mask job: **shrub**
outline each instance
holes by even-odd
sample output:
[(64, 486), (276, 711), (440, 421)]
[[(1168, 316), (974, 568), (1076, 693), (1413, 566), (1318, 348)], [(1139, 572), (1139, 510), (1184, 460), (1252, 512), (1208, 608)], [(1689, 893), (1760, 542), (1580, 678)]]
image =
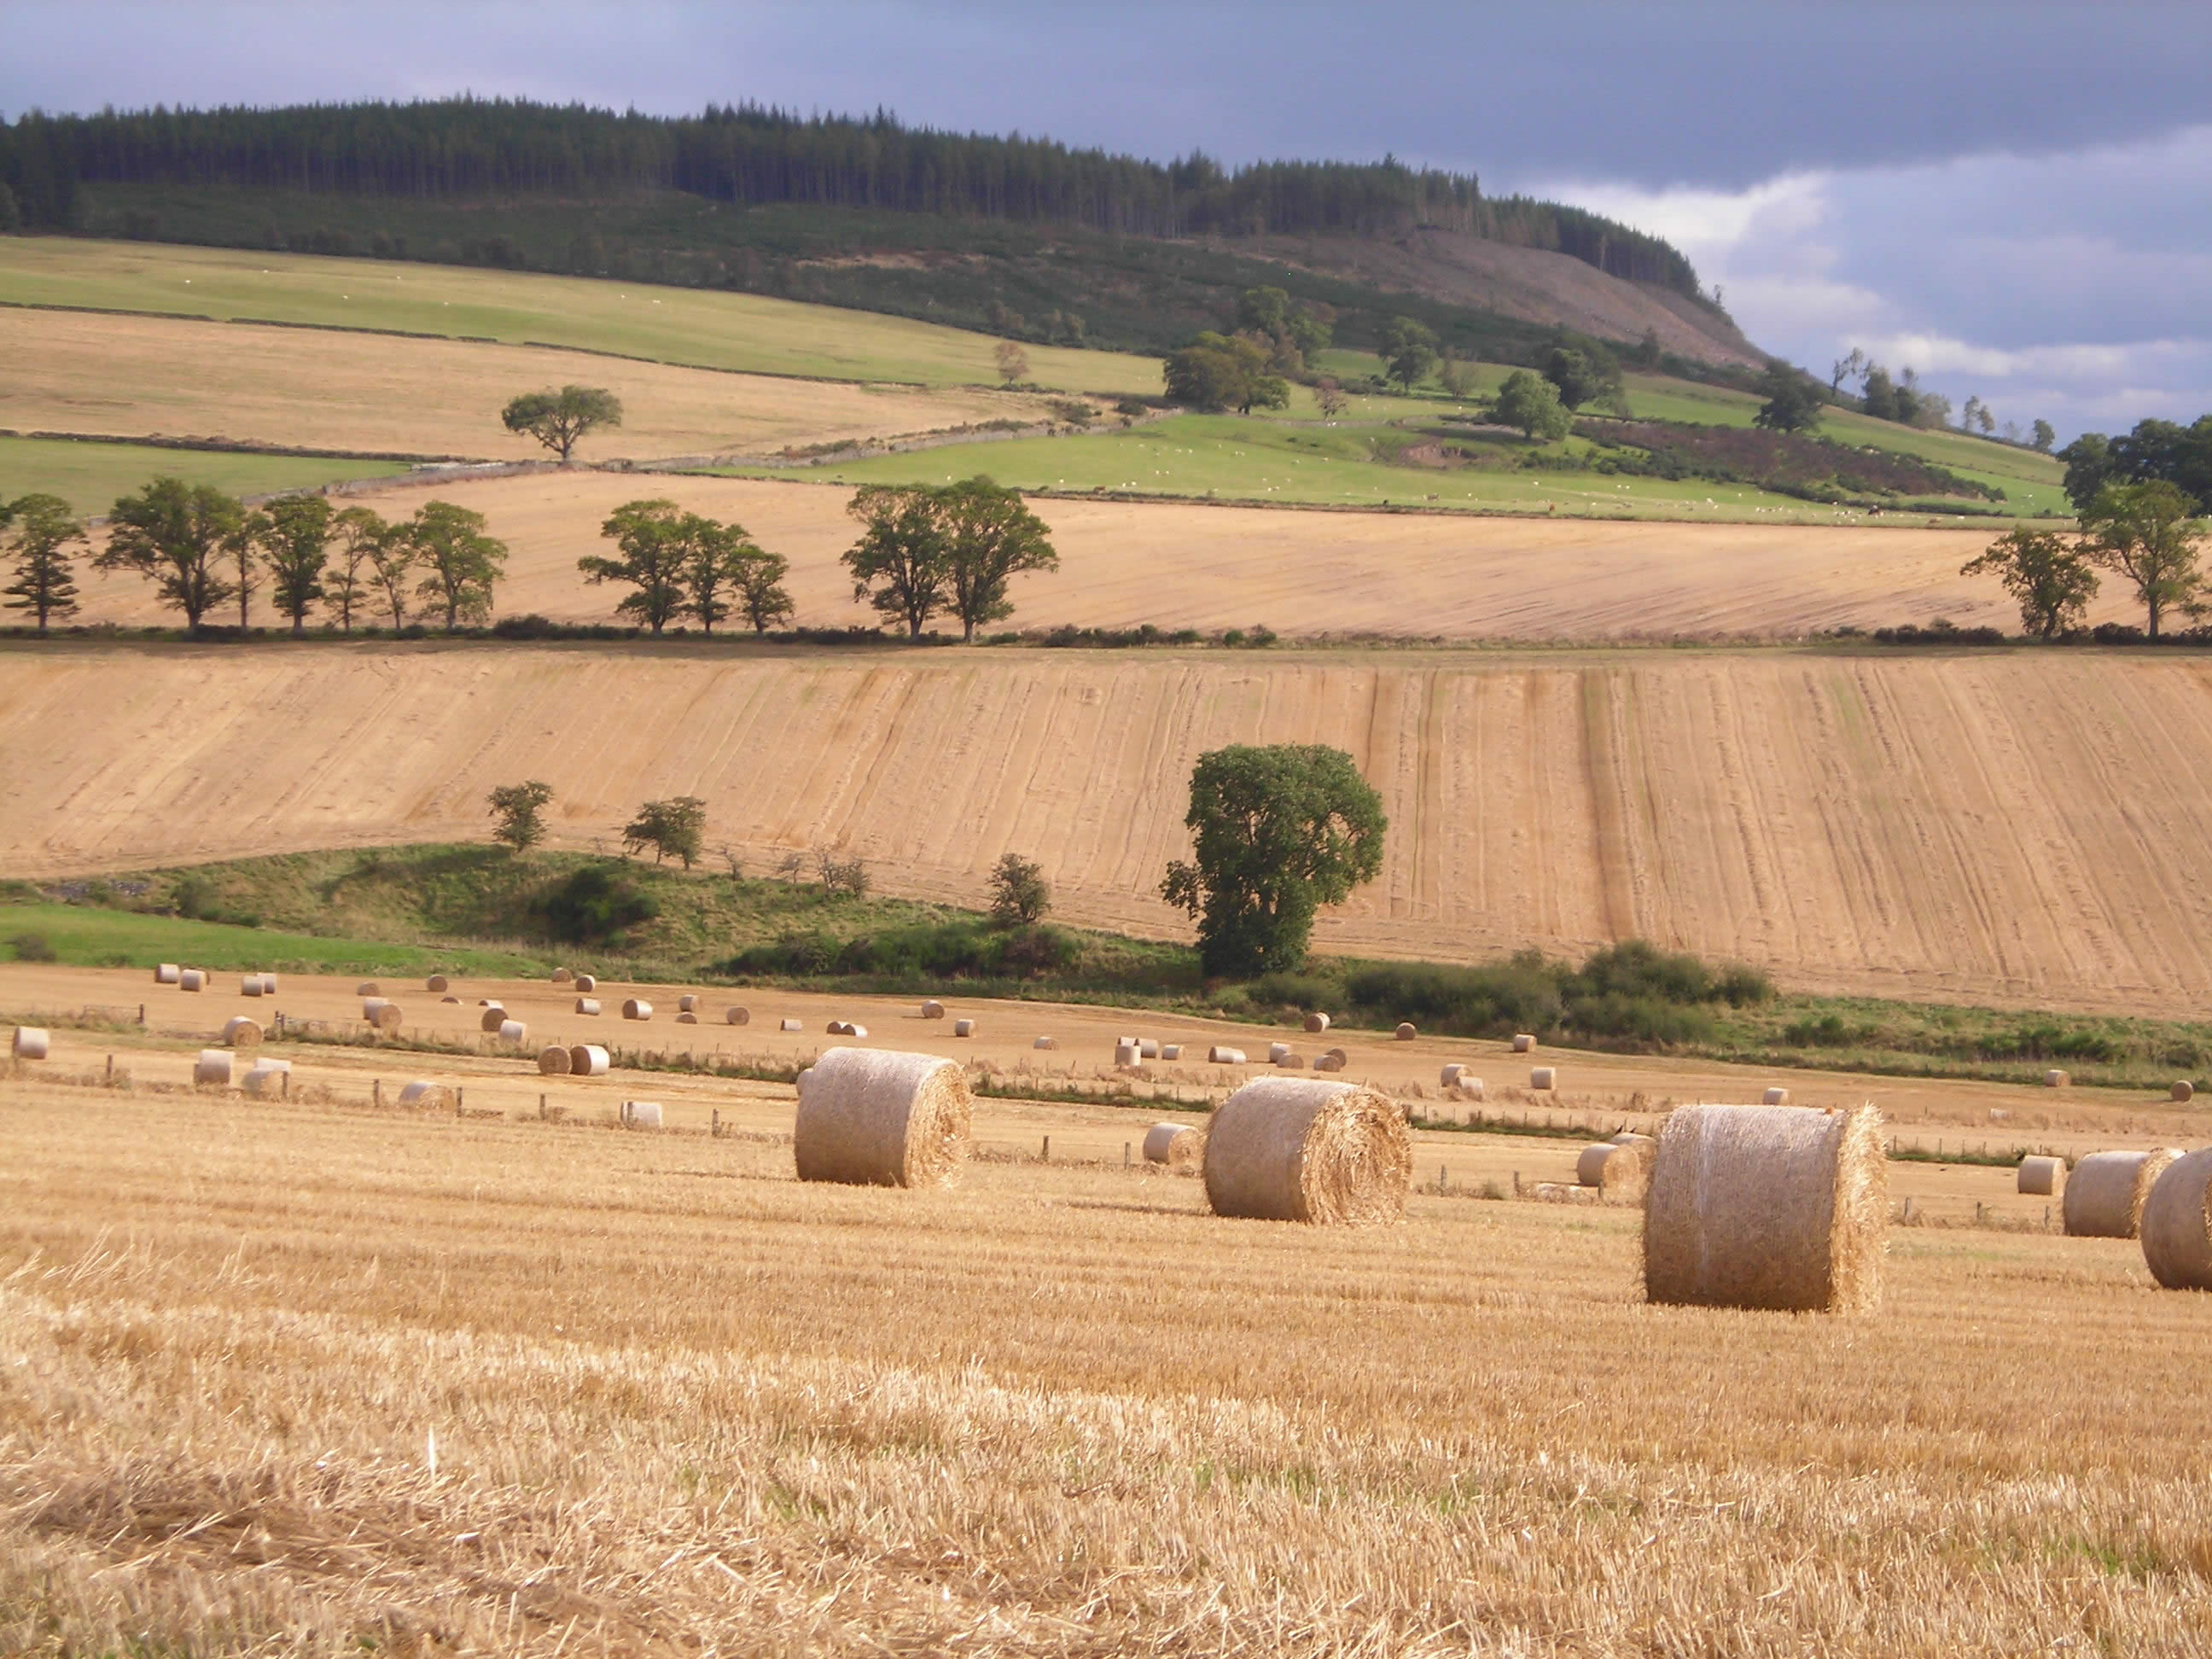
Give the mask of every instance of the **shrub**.
[(578, 869), (549, 895), (544, 905), (548, 931), (555, 939), (571, 943), (587, 944), (602, 943), (629, 928), (656, 917), (660, 908), (653, 896), (638, 889), (628, 877), (596, 863)]
[(45, 934), (35, 932), (23, 932), (15, 935), (8, 941), (15, 960), (25, 963), (51, 963), (57, 960), (57, 952)]
[(991, 875), (991, 911), (994, 919), (1005, 926), (1036, 924), (1050, 909), (1051, 890), (1039, 865), (1009, 851), (995, 864)]

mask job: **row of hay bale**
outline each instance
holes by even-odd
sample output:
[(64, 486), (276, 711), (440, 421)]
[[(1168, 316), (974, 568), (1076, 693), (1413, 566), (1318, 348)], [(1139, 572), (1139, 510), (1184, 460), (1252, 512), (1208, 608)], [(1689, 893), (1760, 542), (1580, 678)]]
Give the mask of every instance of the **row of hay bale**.
[(181, 966), (175, 963), (160, 963), (155, 970), (155, 984), (174, 988), (185, 992), (199, 993), (205, 991), (212, 982), (212, 974), (207, 970)]
[(538, 1067), (543, 1075), (571, 1075), (595, 1077), (607, 1075), (611, 1063), (609, 1051), (602, 1046), (589, 1044), (567, 1046), (553, 1044), (541, 1048)]
[(2185, 1152), (2169, 1147), (2146, 1151), (2107, 1151), (2085, 1155), (2067, 1170), (2063, 1160), (2049, 1157), (2023, 1158), (2018, 1171), (2019, 1191), (2045, 1195), (2063, 1186), (2062, 1212), (2068, 1236), (2138, 1239), (2147, 1267), (2161, 1287), (2212, 1291), (2212, 1147)]

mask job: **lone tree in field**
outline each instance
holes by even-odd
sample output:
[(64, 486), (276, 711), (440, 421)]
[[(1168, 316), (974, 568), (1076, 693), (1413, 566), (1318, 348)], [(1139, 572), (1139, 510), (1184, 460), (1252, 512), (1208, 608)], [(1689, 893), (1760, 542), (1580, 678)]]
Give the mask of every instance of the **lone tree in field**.
[(1030, 372), (1030, 362), (1023, 347), (1011, 339), (1000, 342), (994, 351), (994, 362), (1002, 382), (1010, 386), (1026, 380)]
[(919, 638), (930, 617), (946, 607), (949, 597), (945, 538), (933, 490), (924, 486), (870, 485), (859, 489), (847, 509), (864, 526), (860, 539), (841, 557), (853, 578), (854, 600), (865, 599), (884, 618), (905, 623), (910, 638)]
[(564, 466), (570, 464), (574, 448), (581, 439), (597, 428), (619, 427), (623, 416), (621, 402), (610, 390), (571, 384), (557, 390), (524, 394), (511, 401), (502, 411), (502, 422), (510, 432), (531, 436), (556, 453)]
[(1026, 507), (1019, 493), (980, 475), (933, 491), (942, 529), (950, 607), (962, 623), (963, 642), (972, 642), (978, 625), (1010, 617), (1014, 607), (1006, 595), (1012, 575), (1030, 571), (1056, 571), (1060, 562), (1044, 522)]
[(355, 506), (337, 514), (331, 523), (334, 549), (326, 558), (320, 593), (321, 601), (337, 614), (342, 631), (350, 633), (356, 610), (367, 610), (380, 578), (375, 556), (393, 536), (392, 526), (370, 508)]
[(1246, 976), (1296, 967), (1304, 960), (1314, 917), (1321, 905), (1339, 903), (1380, 872), (1387, 821), (1381, 799), (1344, 751), (1322, 745), (1237, 745), (1201, 755), (1193, 771), (1186, 823), (1194, 834), (1194, 862), (1171, 862), (1160, 890), (1164, 899), (1197, 916), (1201, 963), (1209, 976)]
[(2172, 608), (2196, 611), (2204, 579), (2198, 563), (2202, 531), (2196, 519), (2193, 501), (2175, 485), (2161, 480), (2138, 483), (2108, 483), (2102, 487), (2080, 517), (2085, 554), (2090, 562), (2127, 578), (2147, 611), (2148, 638), (2158, 640), (2163, 614)]
[(78, 592), (69, 550), (71, 545), (83, 546), (86, 539), (66, 501), (50, 494), (31, 493), (9, 502), (0, 502), (0, 531), (13, 531), (7, 541), (12, 561), (14, 580), (0, 592), (9, 609), (34, 614), (40, 632), (46, 632), (50, 617), (66, 618), (76, 612)]
[(990, 872), (991, 912), (994, 920), (1004, 926), (1027, 926), (1039, 922), (1050, 908), (1051, 891), (1040, 865), (1011, 852), (1004, 854)]
[(495, 787), (486, 799), (494, 820), (493, 839), (519, 854), (544, 840), (545, 830), (542, 812), (554, 796), (550, 786), (538, 780)]
[(489, 620), (495, 585), (503, 569), (507, 550), (506, 544), (485, 533), (486, 520), (477, 512), (434, 500), (423, 504), (404, 527), (404, 538), (413, 552), (415, 564), (427, 572), (416, 592), (445, 609), (447, 632), (454, 632), (463, 620), (477, 624)]
[(677, 856), (688, 872), (702, 853), (706, 805), (702, 798), (685, 796), (645, 803), (635, 817), (623, 830), (624, 852), (652, 848), (658, 865), (666, 856)]
[(2019, 605), (2023, 632), (2046, 641), (2081, 626), (2087, 605), (2099, 590), (2099, 578), (2080, 545), (2060, 533), (2018, 528), (1996, 538), (1984, 553), (1961, 568), (1961, 575), (1996, 574)]
[(1571, 430), (1572, 418), (1559, 399), (1556, 388), (1547, 380), (1527, 370), (1516, 370), (1504, 380), (1492, 405), (1495, 420), (1521, 430), (1531, 441), (1550, 441), (1563, 438)]
[(1402, 390), (1409, 393), (1413, 386), (1430, 372), (1438, 358), (1437, 337), (1430, 328), (1415, 319), (1399, 316), (1388, 324), (1382, 332), (1379, 354), (1384, 362), (1386, 377), (1399, 383)]
[(1811, 430), (1820, 421), (1823, 401), (1814, 383), (1786, 362), (1779, 358), (1770, 360), (1758, 388), (1765, 399), (1753, 418), (1753, 425), (1763, 428), (1787, 433)]
[(1174, 402), (1203, 410), (1216, 411), (1232, 409), (1249, 414), (1254, 407), (1285, 408), (1290, 398), (1287, 380), (1269, 371), (1267, 351), (1252, 339), (1201, 331), (1188, 344), (1169, 356), (1163, 370), (1166, 394)]
[(249, 516), (245, 533), (258, 550), (270, 580), (272, 602), (280, 614), (290, 618), (295, 636), (303, 634), (306, 614), (323, 596), (323, 581), (334, 532), (334, 514), (328, 500), (317, 495), (282, 497)]
[(618, 602), (617, 611), (630, 614), (656, 635), (687, 606), (686, 577), (696, 529), (673, 500), (637, 500), (620, 505), (602, 524), (601, 535), (616, 542), (622, 556), (618, 558), (587, 554), (577, 562), (589, 583), (622, 582), (635, 590)]
[(177, 477), (157, 477), (135, 494), (118, 499), (111, 514), (108, 544), (93, 560), (96, 569), (131, 569), (156, 582), (161, 601), (184, 611), (188, 629), (198, 633), (209, 611), (235, 596), (235, 590), (222, 577), (219, 562), (229, 550), (244, 524), (245, 510), (238, 500), (209, 485), (191, 485)]

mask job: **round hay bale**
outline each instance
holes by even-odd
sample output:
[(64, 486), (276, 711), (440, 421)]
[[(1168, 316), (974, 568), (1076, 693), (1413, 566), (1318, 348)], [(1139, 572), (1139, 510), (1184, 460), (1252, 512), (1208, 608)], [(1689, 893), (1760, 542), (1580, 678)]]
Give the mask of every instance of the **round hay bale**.
[(2070, 1075), (2067, 1071), (2055, 1068), (2046, 1071), (2043, 1080), (2045, 1087), (2063, 1088), (2070, 1085)]
[(622, 1016), (625, 1020), (638, 1021), (649, 1021), (653, 1014), (653, 1004), (643, 999), (632, 998), (624, 1000), (622, 1006)]
[(555, 985), (564, 985), (571, 983), (575, 976), (571, 970), (563, 965), (556, 968), (551, 972), (550, 982)]
[(963, 1038), (973, 1037), (975, 1030), (975, 1021), (969, 1018), (961, 1018), (953, 1022), (953, 1034), (956, 1037)]
[(1163, 1043), (1158, 1046), (1158, 1058), (1164, 1061), (1173, 1062), (1181, 1060), (1182, 1045), (1175, 1043)]
[(1532, 1034), (1520, 1033), (1514, 1036), (1511, 1041), (1511, 1053), (1519, 1054), (1532, 1053), (1536, 1045), (1536, 1039)]
[(364, 1020), (373, 1024), (376, 1024), (378, 1013), (388, 1005), (386, 1000), (373, 995), (363, 999), (362, 1014)]
[(695, 994), (680, 994), (678, 1000), (678, 1012), (696, 1012), (700, 1005), (701, 999)]
[(1604, 1167), (1608, 1158), (1621, 1149), (1612, 1141), (1587, 1145), (1578, 1156), (1577, 1165), (1577, 1183), (1587, 1187), (1602, 1186)]
[(1245, 1053), (1240, 1048), (1221, 1045), (1212, 1045), (1208, 1049), (1208, 1063), (1221, 1065), (1243, 1065), (1247, 1063)]
[(785, 1018), (780, 1021), (779, 1029), (784, 1032), (796, 1032), (802, 1031), (804, 1028), (803, 1022), (794, 1018)]
[(1268, 1050), (1268, 1060), (1270, 1064), (1280, 1064), (1292, 1051), (1287, 1043), (1274, 1042), (1270, 1043)]
[(1330, 1028), (1331, 1018), (1328, 1013), (1316, 1011), (1307, 1013), (1304, 1021), (1304, 1030), (1310, 1034), (1320, 1034), (1327, 1031)]
[(1401, 1218), (1412, 1175), (1412, 1143), (1402, 1114), (1385, 1096), (1364, 1085), (1316, 1079), (1266, 1078), (1243, 1085), (1213, 1114), (1206, 1137), (1202, 1168), (1209, 1205), (1219, 1215), (1335, 1224), (1389, 1221)]
[(416, 1079), (404, 1085), (398, 1095), (398, 1104), (424, 1109), (450, 1108), (453, 1103), (451, 1091), (446, 1085), (432, 1080)]
[(1313, 1063), (1313, 1069), (1319, 1072), (1334, 1073), (1342, 1071), (1347, 1063), (1345, 1057), (1333, 1051), (1316, 1057)]
[(1579, 1186), (1598, 1188), (1603, 1201), (1617, 1203), (1639, 1201), (1646, 1192), (1650, 1165), (1648, 1137), (1626, 1142), (1606, 1141), (1586, 1147), (1577, 1158), (1577, 1182)]
[(852, 1022), (847, 1022), (845, 1025), (845, 1035), (854, 1037), (865, 1038), (869, 1035), (866, 1026)]
[(501, 1008), (503, 1005), (501, 1000), (494, 998), (479, 998), (477, 1005), (481, 1008), (490, 1009)]
[(660, 1130), (663, 1127), (663, 1113), (661, 1104), (656, 1102), (624, 1102), (622, 1109), (622, 1121), (625, 1127), (635, 1129)]
[(201, 1049), (194, 1065), (193, 1084), (229, 1086), (233, 1074), (233, 1055), (228, 1049)]
[(726, 1007), (725, 1012), (725, 1023), (732, 1026), (741, 1026), (748, 1024), (750, 1021), (749, 1009), (742, 1006), (732, 1005)]
[(460, 1000), (459, 997), (449, 994), (440, 998), (441, 1006), (449, 1005), (459, 1006)]
[(569, 1073), (574, 1076), (596, 1077), (607, 1075), (611, 1059), (606, 1049), (597, 1045), (573, 1045), (569, 1049)]
[(682, 1024), (696, 1025), (699, 1024), (698, 1015), (693, 1012), (680, 1012), (676, 1018), (676, 1023)]
[(1762, 1103), (1771, 1107), (1789, 1104), (1790, 1091), (1786, 1087), (1771, 1086), (1763, 1091)]
[(374, 997), (380, 994), (380, 988), (378, 982), (373, 981), (361, 982), (356, 988), (356, 994), (364, 998)]
[(2089, 1154), (2075, 1161), (2066, 1180), (2062, 1203), (2064, 1231), (2068, 1236), (2124, 1238), (2137, 1237), (2143, 1208), (2154, 1183), (2166, 1167), (2181, 1156), (2176, 1149), (2162, 1148), (2148, 1152), (2110, 1151)]
[(935, 1000), (925, 1000), (921, 1006), (921, 1018), (930, 1020), (943, 1019), (945, 1016), (945, 1009), (942, 1003)]
[(495, 1004), (484, 1009), (480, 1017), (480, 1030), (485, 1032), (497, 1032), (508, 1019), (505, 1010)]
[(567, 1075), (571, 1069), (570, 1051), (566, 1046), (553, 1044), (542, 1048), (538, 1060), (538, 1069), (542, 1074), (550, 1076)]
[(258, 1022), (241, 1015), (227, 1020), (222, 1030), (222, 1041), (228, 1048), (258, 1047), (263, 1040), (263, 1029)]
[(2160, 1285), (2169, 1289), (2212, 1289), (2212, 1147), (2195, 1150), (2167, 1165), (2156, 1177), (2140, 1217), (2140, 1234), (2146, 1263)]
[(1398, 1024), (1394, 1033), (1395, 1040), (1401, 1041), (1413, 1041), (1418, 1035), (1417, 1029), (1410, 1021)]
[(1463, 1063), (1451, 1063), (1442, 1066), (1440, 1073), (1440, 1087), (1448, 1090), (1457, 1086), (1466, 1070)]
[(1139, 1059), (1147, 1060), (1157, 1060), (1161, 1057), (1161, 1045), (1156, 1039), (1142, 1038), (1138, 1040), (1138, 1051)]
[(259, 975), (264, 996), (272, 997), (277, 994), (278, 984), (276, 976), (273, 974), (264, 973)]
[(1275, 1063), (1279, 1069), (1305, 1069), (1307, 1063), (1304, 1056), (1294, 1052), (1286, 1054)]
[(203, 970), (186, 968), (179, 970), (178, 983), (179, 989), (185, 992), (198, 993), (204, 990), (208, 977)]
[(1864, 1312), (1880, 1304), (1888, 1182), (1878, 1112), (1871, 1106), (1832, 1112), (1804, 1108), (1698, 1104), (1676, 1108), (1666, 1120), (1650, 1173), (1644, 1236), (1645, 1294), (1654, 1303), (1808, 1311)]
[(402, 1027), (404, 1018), (403, 1012), (397, 1003), (384, 1000), (369, 1017), (369, 1023), (380, 1031), (398, 1031)]
[(1055, 1039), (1049, 1036), (1040, 1036), (1034, 1040), (1032, 1046), (1034, 1050), (1054, 1050), (1057, 1047)]
[(447, 976), (441, 975), (433, 975), (426, 981), (426, 988), (432, 993), (445, 993), (452, 988)]
[(2176, 1103), (2185, 1103), (2192, 1101), (2195, 1091), (2193, 1082), (2188, 1079), (2179, 1079), (2172, 1084), (2170, 1091), (2170, 1099)]
[(595, 998), (580, 996), (575, 1000), (574, 1009), (575, 1014), (586, 1017), (598, 1017), (601, 1015), (602, 1010), (600, 1000)]
[(50, 1050), (50, 1033), (46, 1029), (19, 1025), (14, 1030), (11, 1051), (15, 1058), (21, 1060), (43, 1060), (48, 1057)]
[(2065, 1178), (2066, 1170), (2063, 1158), (2045, 1156), (2028, 1156), (2022, 1158), (2016, 1170), (2016, 1193), (2026, 1195), (2051, 1196), (2058, 1192)]
[(799, 1180), (906, 1187), (940, 1184), (953, 1176), (964, 1153), (973, 1106), (963, 1068), (955, 1061), (923, 1054), (832, 1048), (799, 1076), (793, 1152)]
[(588, 994), (597, 990), (597, 983), (594, 975), (580, 972), (574, 975), (573, 983), (575, 989), (579, 994)]
[(1638, 1132), (1623, 1129), (1609, 1138), (1611, 1144), (1618, 1146), (1636, 1146), (1641, 1147), (1648, 1159), (1656, 1153), (1658, 1143), (1656, 1138)]
[(496, 1035), (501, 1042), (520, 1047), (526, 1042), (528, 1032), (526, 1023), (507, 1018), (497, 1029)]
[(1140, 1064), (1140, 1054), (1139, 1046), (1135, 1042), (1125, 1039), (1115, 1043), (1114, 1063), (1117, 1069), (1134, 1067)]
[(1556, 1085), (1556, 1068), (1549, 1066), (1532, 1067), (1528, 1086), (1532, 1091), (1553, 1091)]
[(848, 1028), (842, 1020), (833, 1018), (825, 1024), (825, 1034), (835, 1036), (845, 1035)]
[(159, 985), (172, 986), (178, 984), (180, 970), (178, 965), (173, 963), (160, 963), (155, 970), (155, 982)]
[(1148, 1129), (1143, 1141), (1143, 1156), (1148, 1163), (1182, 1167), (1198, 1163), (1202, 1158), (1206, 1136), (1201, 1131), (1192, 1126), (1163, 1121)]
[(284, 1079), (289, 1076), (289, 1063), (272, 1063), (264, 1061), (258, 1063), (246, 1073), (242, 1085), (246, 1091), (258, 1096), (282, 1094), (285, 1088)]
[(243, 975), (240, 984), (240, 995), (246, 998), (258, 999), (264, 995), (260, 975), (257, 973)]

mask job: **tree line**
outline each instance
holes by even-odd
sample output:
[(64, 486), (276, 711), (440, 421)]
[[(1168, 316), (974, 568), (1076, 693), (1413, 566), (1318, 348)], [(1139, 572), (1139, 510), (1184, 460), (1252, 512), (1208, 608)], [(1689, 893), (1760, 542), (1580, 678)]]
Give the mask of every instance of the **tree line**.
[(1262, 161), (1229, 169), (1199, 151), (1166, 164), (1038, 138), (964, 134), (906, 125), (891, 114), (811, 117), (749, 102), (676, 118), (520, 100), (462, 98), (273, 108), (156, 109), (60, 117), (33, 112), (0, 125), (0, 228), (70, 228), (84, 183), (169, 184), (438, 198), (670, 189), (740, 204), (794, 204), (1074, 225), (1142, 236), (1333, 233), (1372, 235), (1431, 226), (1567, 254), (1617, 276), (1700, 295), (1692, 264), (1667, 241), (1579, 208), (1528, 198), (1485, 198), (1475, 175), (1407, 167), (1390, 155), (1379, 163)]

